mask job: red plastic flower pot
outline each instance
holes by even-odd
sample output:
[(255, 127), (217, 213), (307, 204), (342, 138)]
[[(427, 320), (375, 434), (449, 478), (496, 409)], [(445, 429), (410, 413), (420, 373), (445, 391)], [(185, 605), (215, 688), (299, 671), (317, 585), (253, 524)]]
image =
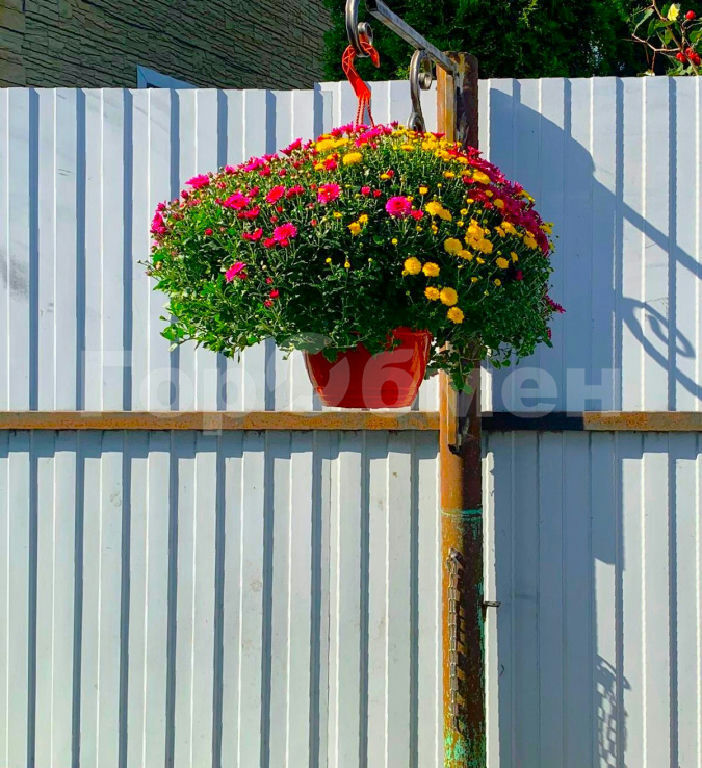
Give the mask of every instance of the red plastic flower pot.
[(334, 362), (330, 362), (321, 352), (315, 354), (305, 353), (306, 366), (312, 383), (324, 405), (347, 408), (397, 408), (410, 406), (414, 400), (424, 376), (431, 346), (432, 336), (428, 331), (415, 331), (408, 328), (397, 328), (391, 334), (400, 343), (393, 349), (372, 356), (363, 344), (358, 344), (356, 348), (340, 353)]

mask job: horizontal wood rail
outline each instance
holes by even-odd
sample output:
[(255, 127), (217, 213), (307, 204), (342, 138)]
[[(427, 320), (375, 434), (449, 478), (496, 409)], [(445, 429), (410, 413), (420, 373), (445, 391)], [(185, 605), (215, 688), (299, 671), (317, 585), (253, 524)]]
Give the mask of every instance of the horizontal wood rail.
[(246, 412), (214, 411), (34, 411), (0, 412), (0, 430), (193, 430), (216, 431), (252, 431), (369, 430), (428, 431), (440, 429), (438, 413), (414, 411), (392, 412), (394, 411), (347, 411), (295, 412), (277, 411), (250, 411)]
[(535, 414), (520, 414), (508, 412), (482, 413), (482, 429), (490, 432), (501, 431), (612, 431), (635, 432), (693, 432), (702, 431), (702, 412), (647, 411), (589, 411), (579, 413), (557, 412)]
[[(224, 411), (0, 411), (0, 430), (167, 430), (240, 431), (439, 431), (439, 413), (431, 411), (385, 411), (342, 410), (314, 412), (263, 411), (236, 412)], [(593, 411), (580, 413), (555, 412), (529, 415), (506, 412), (485, 412), (481, 416), (482, 429), (487, 432), (506, 431), (557, 431), (702, 432), (702, 412), (665, 412)]]

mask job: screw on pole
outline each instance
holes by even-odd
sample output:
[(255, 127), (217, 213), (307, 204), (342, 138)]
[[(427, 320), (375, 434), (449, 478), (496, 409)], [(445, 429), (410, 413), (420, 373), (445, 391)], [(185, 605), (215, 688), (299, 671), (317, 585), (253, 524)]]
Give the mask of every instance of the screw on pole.
[[(440, 448), (442, 561), (444, 565), (442, 594), (444, 713), (444, 768), (485, 768), (486, 759), (484, 653), (483, 550), (482, 475), (479, 391), (479, 368), (476, 364), (469, 381), (470, 391), (460, 394), (450, 386), (448, 378), (442, 373), (440, 384)], [(466, 53), (448, 53), (456, 67), (455, 74), (437, 66), (438, 129), (451, 141), (457, 141), (465, 146), (478, 146), (477, 59)]]

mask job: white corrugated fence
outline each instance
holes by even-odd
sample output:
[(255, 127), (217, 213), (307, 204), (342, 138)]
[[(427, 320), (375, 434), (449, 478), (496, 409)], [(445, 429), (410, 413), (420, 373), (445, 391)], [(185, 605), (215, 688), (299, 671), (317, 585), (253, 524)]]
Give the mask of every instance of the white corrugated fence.
[[(105, 768), (176, 766), (425, 768), (442, 765), (440, 582), (436, 434), (429, 432), (365, 433), (5, 432), (0, 440), (0, 765)], [(486, 624), (489, 768), (702, 767), (702, 447), (698, 434), (491, 433), (485, 437), (486, 597), (502, 602)], [(4, 410), (319, 410), (298, 354), (287, 360), (269, 343), (246, 352), (241, 363), (183, 346), (173, 353), (159, 334), (162, 297), (154, 292), (138, 261), (148, 253), (150, 217), (157, 202), (177, 195), (184, 178), (346, 122), (356, 109), (347, 84), (328, 83), (309, 91), (7, 89), (0, 92), (0, 318), (0, 407)], [(487, 156), (526, 187), (557, 234), (553, 297), (569, 310), (553, 324), (553, 345), (514, 369), (483, 377), (483, 408), (496, 411), (702, 410), (702, 85), (697, 78), (487, 80), (480, 83), (480, 143)], [(378, 120), (408, 119), (407, 83), (374, 83), (374, 114)], [(425, 384), (415, 409), (436, 410), (436, 383)], [(428, 125), (436, 123), (432, 92), (423, 94)]]

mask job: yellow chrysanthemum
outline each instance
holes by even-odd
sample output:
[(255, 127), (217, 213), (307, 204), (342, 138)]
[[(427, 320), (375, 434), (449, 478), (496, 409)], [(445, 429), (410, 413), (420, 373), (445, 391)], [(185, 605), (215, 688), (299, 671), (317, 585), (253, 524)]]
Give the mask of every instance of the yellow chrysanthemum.
[(350, 263), (347, 261), (345, 261), (344, 266), (346, 269), (350, 268)]
[(424, 291), (424, 294), (427, 299), (431, 301), (437, 301), (440, 297), (440, 291), (437, 287), (433, 286), (427, 286)]
[(396, 238), (392, 238), (391, 243), (394, 247), (395, 246), (398, 244), (398, 239)]
[(471, 283), (475, 283), (477, 282), (479, 278), (475, 276), (471, 277)]
[(494, 201), (494, 203), (495, 207), (501, 210), (502, 209), (504, 208), (504, 201), (500, 199), (498, 199)]
[(332, 263), (332, 261), (331, 257), (327, 257), (326, 259), (326, 263)]
[(484, 172), (480, 171), (474, 171), (472, 176), (473, 180), (479, 183), (487, 184), (490, 183), (490, 178)]
[(401, 149), (405, 151), (413, 151), (414, 149), (414, 145), (410, 143), (408, 143), (401, 145)]
[(315, 147), (318, 152), (325, 152), (334, 148), (335, 144), (334, 140), (330, 138), (320, 140), (316, 143)]
[(445, 178), (450, 179), (454, 178), (455, 176), (455, 174), (451, 171), (445, 171), (443, 175)]
[(456, 238), (447, 238), (444, 242), (444, 248), (448, 253), (453, 254), (457, 254), (462, 250), (463, 246), (460, 240)]
[(491, 190), (487, 190), (486, 189), (485, 194), (488, 198), (492, 198), (493, 197), (493, 193)]
[(486, 264), (485, 259), (479, 256), (476, 257), (476, 262), (479, 264)]
[(497, 266), (502, 269), (506, 269), (509, 265), (510, 262), (506, 259), (502, 257), (497, 257), (496, 262)]
[(418, 190), (420, 195), (426, 195), (428, 191), (428, 188), (425, 186), (420, 186)]
[(458, 300), (458, 295), (455, 289), (448, 287), (443, 287), (440, 292), (440, 299), (443, 304), (447, 306), (452, 306), (456, 304)]
[(460, 257), (469, 261), (471, 261), (474, 257), (473, 253), (469, 250), (465, 249), (461, 249), (458, 253), (457, 255)]
[(519, 258), (517, 253), (515, 252), (511, 252), (511, 255), (510, 253), (513, 262), (518, 262)]
[(447, 318), (455, 324), (461, 324), (464, 319), (464, 315), (463, 311), (459, 308), (454, 306), (450, 308), (447, 312)]
[(341, 218), (343, 214), (339, 211), (334, 211), (333, 214), (332, 214), (334, 218)]
[(509, 234), (516, 234), (516, 229), (512, 223), (505, 221), (503, 221), (500, 226), (501, 226), (504, 231)]
[(433, 201), (425, 204), (425, 211), (433, 216), (439, 215), (440, 211), (443, 210), (443, 206), (438, 201)]
[(324, 170), (324, 166), (322, 162), (316, 162), (314, 166), (314, 170), (319, 171)]
[(353, 222), (347, 226), (352, 235), (356, 236), (356, 235), (360, 234), (361, 230), (361, 225), (357, 222)]
[(404, 267), (407, 273), (411, 275), (418, 275), (422, 269), (422, 265), (419, 259), (415, 257), (409, 257), (404, 263)]
[(342, 161), (344, 165), (353, 165), (359, 163), (363, 160), (363, 155), (359, 152), (350, 152), (343, 156), (343, 160)]
[(358, 221), (359, 224), (364, 225), (368, 222), (368, 215), (364, 213), (359, 216)]
[(533, 250), (537, 248), (537, 242), (535, 238), (531, 235), (525, 235), (523, 239), (524, 245), (528, 248)]
[(349, 142), (349, 138), (347, 137), (339, 137), (334, 143), (334, 147), (337, 148), (345, 146)]
[(491, 254), (493, 251), (493, 243), (486, 238), (481, 238), (477, 244), (477, 248), (482, 252), (486, 254)]
[(439, 265), (433, 262), (427, 262), (423, 265), (422, 270), (423, 274), (428, 277), (436, 277), (440, 274), (440, 269)]

